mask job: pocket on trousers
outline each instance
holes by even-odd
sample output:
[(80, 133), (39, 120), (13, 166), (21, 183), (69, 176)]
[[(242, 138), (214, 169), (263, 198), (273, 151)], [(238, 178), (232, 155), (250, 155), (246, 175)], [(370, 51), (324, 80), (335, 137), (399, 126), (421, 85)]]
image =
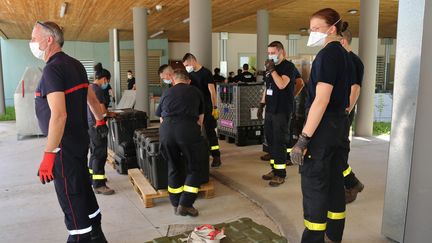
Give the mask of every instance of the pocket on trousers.
[(304, 162), (302, 166), (299, 166), (299, 173), (305, 176), (319, 176), (324, 174), (325, 168), (325, 149), (320, 148), (322, 149), (309, 149), (304, 157)]

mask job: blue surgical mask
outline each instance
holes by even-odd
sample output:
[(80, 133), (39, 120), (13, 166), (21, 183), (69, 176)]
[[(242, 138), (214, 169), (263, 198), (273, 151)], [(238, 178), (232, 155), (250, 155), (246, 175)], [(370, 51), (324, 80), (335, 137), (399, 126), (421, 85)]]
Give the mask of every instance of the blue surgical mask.
[(273, 63), (278, 63), (279, 62), (278, 55), (276, 54), (272, 54), (274, 55), (268, 55), (268, 58), (273, 60), (275, 62)]
[(163, 79), (163, 83), (167, 84), (171, 84), (173, 82), (171, 80), (167, 79)]
[(105, 83), (101, 85), (101, 87), (103, 90), (107, 89), (108, 85), (108, 83)]

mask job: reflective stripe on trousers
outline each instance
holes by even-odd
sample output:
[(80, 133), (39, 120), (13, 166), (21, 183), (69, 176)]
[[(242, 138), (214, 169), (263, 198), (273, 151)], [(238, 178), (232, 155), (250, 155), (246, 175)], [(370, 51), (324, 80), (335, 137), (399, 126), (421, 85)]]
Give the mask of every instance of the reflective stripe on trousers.
[(168, 187), (168, 192), (174, 194), (178, 194), (183, 192), (184, 191), (184, 187), (182, 186), (178, 188), (173, 188), (169, 186)]
[(219, 145), (214, 145), (216, 146), (211, 146), (210, 150), (213, 150), (211, 151), (215, 150), (219, 150), (220, 146), (219, 148)]
[(104, 175), (100, 175), (94, 174), (96, 175), (92, 175), (92, 179), (95, 180), (102, 180), (106, 179), (106, 176)]
[(68, 230), (69, 234), (72, 235), (77, 235), (84, 234), (88, 233), (92, 231), (92, 226), (90, 226), (90, 227), (82, 229), (74, 230)]
[(327, 216), (329, 219), (336, 220), (340, 220), (345, 219), (346, 215), (346, 213), (344, 212), (334, 212), (328, 211)]
[(313, 231), (325, 231), (326, 229), (326, 224), (328, 223), (314, 223), (309, 221), (305, 219), (304, 222), (305, 227), (310, 230)]

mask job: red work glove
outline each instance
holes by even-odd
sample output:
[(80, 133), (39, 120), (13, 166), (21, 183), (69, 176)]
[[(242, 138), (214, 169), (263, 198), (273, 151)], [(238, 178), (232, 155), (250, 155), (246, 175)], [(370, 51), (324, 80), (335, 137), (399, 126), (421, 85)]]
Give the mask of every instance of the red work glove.
[(48, 183), (53, 180), (54, 180), (53, 169), (54, 164), (55, 160), (56, 153), (50, 152), (45, 152), (38, 171), (38, 175), (42, 184)]

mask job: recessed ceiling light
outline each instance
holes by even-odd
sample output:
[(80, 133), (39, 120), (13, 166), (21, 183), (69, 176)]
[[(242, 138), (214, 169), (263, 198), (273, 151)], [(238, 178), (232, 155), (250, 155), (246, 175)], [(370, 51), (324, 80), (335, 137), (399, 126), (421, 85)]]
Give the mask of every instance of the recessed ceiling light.
[(307, 32), (308, 29), (306, 28), (300, 28), (299, 31), (302, 32)]
[(351, 14), (355, 14), (359, 12), (358, 11), (357, 9), (351, 9), (347, 11), (347, 12)]

